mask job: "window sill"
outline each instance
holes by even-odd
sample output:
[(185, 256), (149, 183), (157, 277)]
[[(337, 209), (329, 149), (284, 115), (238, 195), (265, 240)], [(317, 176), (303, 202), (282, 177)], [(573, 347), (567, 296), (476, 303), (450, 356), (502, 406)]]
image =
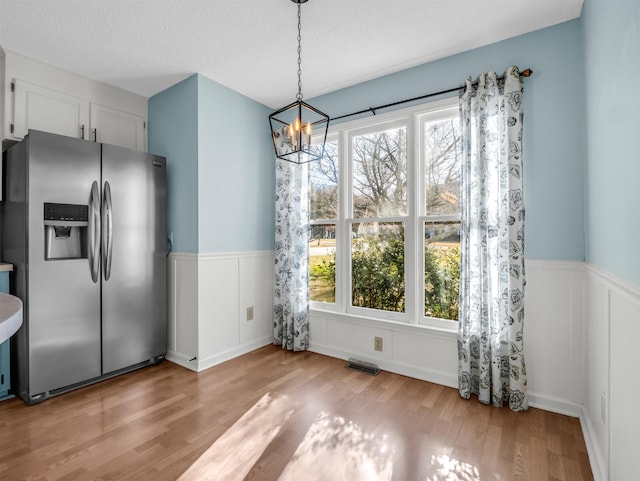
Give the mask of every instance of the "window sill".
[(458, 332), (456, 324), (450, 328), (429, 325), (411, 324), (403, 322), (364, 316), (355, 314), (339, 312), (332, 310), (327, 310), (316, 308), (310, 308), (310, 315), (314, 317), (319, 317), (324, 319), (355, 324), (383, 329), (389, 329), (396, 332), (406, 332), (433, 335), (448, 338), (457, 337)]

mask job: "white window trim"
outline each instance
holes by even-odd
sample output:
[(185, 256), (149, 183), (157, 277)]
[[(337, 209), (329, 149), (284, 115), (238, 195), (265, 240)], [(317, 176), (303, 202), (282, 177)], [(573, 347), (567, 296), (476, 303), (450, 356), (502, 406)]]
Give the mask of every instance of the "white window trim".
[[(425, 167), (421, 155), (424, 148), (421, 132), (423, 122), (442, 118), (458, 112), (458, 97), (453, 97), (369, 117), (330, 125), (326, 141), (338, 141), (339, 156), (338, 199), (339, 219), (318, 219), (316, 223), (336, 223), (336, 304), (310, 301), (310, 309), (318, 313), (327, 312), (380, 321), (434, 328), (449, 332), (458, 330), (458, 322), (424, 316), (424, 293), (423, 282), (424, 262), (423, 239), (419, 227), (425, 219), (449, 220), (452, 216), (427, 216), (424, 211), (425, 195), (422, 186), (422, 173)], [(352, 137), (366, 133), (400, 126), (407, 125), (407, 216), (382, 218), (352, 219), (352, 180), (349, 157)], [(351, 306), (349, 292), (351, 270), (350, 225), (354, 220), (360, 221), (404, 222), (405, 233), (405, 312), (401, 313)]]

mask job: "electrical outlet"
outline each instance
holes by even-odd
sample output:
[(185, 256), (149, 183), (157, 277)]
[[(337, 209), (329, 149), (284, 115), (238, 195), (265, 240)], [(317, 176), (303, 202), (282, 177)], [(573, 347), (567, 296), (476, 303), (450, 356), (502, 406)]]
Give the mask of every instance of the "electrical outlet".
[(383, 338), (381, 337), (374, 337), (374, 350), (377, 351), (383, 351)]
[(246, 320), (248, 321), (253, 320), (254, 314), (253, 310), (253, 306), (251, 306), (246, 308)]

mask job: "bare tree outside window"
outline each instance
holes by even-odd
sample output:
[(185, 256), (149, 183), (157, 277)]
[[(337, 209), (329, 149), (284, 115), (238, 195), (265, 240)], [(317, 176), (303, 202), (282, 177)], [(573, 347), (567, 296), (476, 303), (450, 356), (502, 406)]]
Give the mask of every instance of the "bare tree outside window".
[(458, 119), (450, 119), (445, 121), (437, 121), (424, 124), (425, 187), (426, 211), (427, 215), (460, 214), (461, 159), (461, 134)]
[(426, 213), (423, 224), (424, 240), (424, 316), (453, 320), (458, 320), (458, 304), (460, 269), (460, 223), (461, 153), (461, 132), (458, 118), (423, 123), (425, 209)]
[(352, 153), (353, 173), (353, 218), (404, 216), (407, 212), (407, 200), (406, 127), (372, 133), (354, 137)]
[(324, 157), (319, 161), (309, 163), (310, 197), (310, 218), (316, 220), (337, 219), (338, 215), (338, 142), (326, 142)]

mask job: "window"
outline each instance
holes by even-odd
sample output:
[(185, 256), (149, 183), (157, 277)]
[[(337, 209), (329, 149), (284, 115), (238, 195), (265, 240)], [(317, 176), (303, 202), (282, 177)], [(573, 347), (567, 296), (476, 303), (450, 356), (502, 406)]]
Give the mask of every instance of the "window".
[(435, 119), (427, 115), (421, 120), (422, 149), (421, 154), (424, 192), (424, 215), (419, 220), (424, 236), (423, 244), (424, 272), (423, 284), (424, 298), (424, 316), (434, 318), (457, 320), (460, 268), (460, 236), (461, 142), (461, 130), (458, 116), (450, 117), (443, 115)]
[(350, 260), (351, 306), (394, 312), (405, 312), (405, 229), (407, 210), (407, 126), (401, 125), (380, 125), (370, 130), (356, 132), (349, 135), (350, 145), (349, 159), (351, 187), (349, 207), (352, 212), (348, 219), (351, 236), (350, 249)]
[(311, 300), (325, 303), (334, 304), (336, 296), (336, 231), (338, 219), (338, 192), (339, 161), (337, 137), (328, 137), (325, 147), (325, 153), (322, 160), (309, 163), (310, 207), (310, 217), (311, 221), (309, 255), (309, 287)]
[(452, 99), (332, 126), (322, 162), (310, 163), (310, 197), (311, 229), (309, 275), (311, 307), (403, 322), (448, 326), (457, 319), (460, 266), (460, 219), (461, 153), (459, 117), (457, 99)]

